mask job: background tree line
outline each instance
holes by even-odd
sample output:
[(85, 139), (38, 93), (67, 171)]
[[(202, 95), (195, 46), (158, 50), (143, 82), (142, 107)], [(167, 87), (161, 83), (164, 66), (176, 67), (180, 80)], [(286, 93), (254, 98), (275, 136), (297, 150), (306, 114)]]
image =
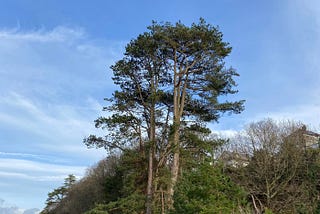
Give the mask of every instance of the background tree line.
[[(239, 74), (231, 67), (226, 67), (224, 59), (232, 52), (229, 44), (223, 41), (223, 36), (219, 29), (200, 19), (199, 23), (195, 23), (188, 27), (179, 22), (175, 24), (153, 22), (147, 31), (131, 41), (126, 47), (124, 57), (112, 66), (114, 82), (118, 89), (113, 94), (111, 98), (106, 99), (110, 104), (102, 110), (113, 113), (108, 117), (100, 117), (95, 122), (96, 127), (107, 131), (104, 137), (91, 135), (83, 141), (88, 147), (105, 148), (110, 156), (91, 169), (83, 179), (68, 186), (62, 186), (63, 194), (58, 199), (54, 198), (59, 191), (54, 191), (48, 195), (47, 206), (42, 213), (205, 213), (259, 213), (266, 210), (285, 213), (300, 212), (311, 213), (317, 209), (317, 150), (301, 150), (303, 143), (303, 133), (291, 135), (301, 129), (300, 124), (279, 124), (270, 120), (254, 123), (249, 126), (245, 135), (232, 140), (232, 144), (211, 134), (211, 130), (205, 126), (210, 122), (217, 122), (224, 113), (240, 113), (243, 109), (244, 101), (228, 101), (227, 96), (237, 93), (235, 78)], [(226, 150), (227, 145), (233, 145), (232, 150)], [(228, 164), (231, 159), (236, 165)], [(243, 162), (239, 164), (240, 156)]]
[[(319, 183), (320, 171), (319, 146), (307, 147), (305, 137), (306, 131), (301, 123), (289, 121), (278, 122), (268, 119), (249, 124), (246, 129), (228, 141), (214, 137), (215, 141), (201, 148), (208, 148), (200, 151), (186, 150), (181, 154), (181, 172), (175, 189), (173, 209), (168, 213), (261, 213), (265, 212), (274, 213), (320, 213), (319, 201), (320, 187)], [(136, 156), (137, 149), (132, 149), (117, 155), (111, 155), (88, 170), (86, 176), (77, 182), (69, 176), (62, 188), (56, 188), (65, 192), (59, 200), (52, 196), (61, 194), (56, 190), (48, 194), (47, 207), (42, 213), (145, 213), (145, 190), (147, 177), (146, 172), (147, 166), (146, 161)], [(165, 205), (164, 199), (160, 197), (155, 203), (154, 213), (160, 213)], [(170, 182), (170, 176), (161, 178)]]

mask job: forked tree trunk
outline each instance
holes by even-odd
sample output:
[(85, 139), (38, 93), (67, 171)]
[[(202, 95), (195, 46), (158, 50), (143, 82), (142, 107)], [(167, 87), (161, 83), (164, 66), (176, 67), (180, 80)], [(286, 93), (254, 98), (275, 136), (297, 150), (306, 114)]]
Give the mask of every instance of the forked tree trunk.
[(175, 56), (174, 77), (174, 89), (173, 100), (174, 104), (173, 127), (174, 132), (173, 133), (172, 145), (173, 153), (173, 160), (171, 168), (171, 181), (169, 187), (169, 192), (168, 205), (169, 209), (173, 208), (173, 202), (174, 189), (178, 179), (180, 158), (180, 134), (181, 118), (183, 113), (185, 101), (187, 84), (188, 78), (187, 74), (184, 81), (181, 80), (184, 75), (187, 71), (178, 71), (177, 66), (177, 60)]

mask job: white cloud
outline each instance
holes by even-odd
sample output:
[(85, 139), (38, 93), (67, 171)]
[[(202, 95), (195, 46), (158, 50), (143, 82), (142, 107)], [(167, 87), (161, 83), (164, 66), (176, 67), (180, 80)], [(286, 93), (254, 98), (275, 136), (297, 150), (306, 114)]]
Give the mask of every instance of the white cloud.
[[(29, 99), (18, 94), (14, 92), (10, 92), (7, 96), (0, 98), (1, 110), (9, 114), (1, 115), (1, 119), (0, 122), (5, 123), (12, 123), (16, 126), (21, 126), (27, 128), (27, 124), (36, 126), (45, 127), (46, 124), (53, 127), (55, 131), (66, 131), (65, 126), (76, 127), (83, 126), (84, 121), (80, 121), (86, 117), (81, 118), (78, 114), (76, 105), (75, 107), (63, 105), (38, 106)], [(37, 131), (38, 130), (31, 126), (33, 131)], [(10, 112), (11, 111), (14, 113), (10, 114)]]
[(282, 108), (277, 111), (270, 112), (262, 114), (257, 115), (253, 120), (255, 121), (263, 119), (268, 117), (278, 121), (293, 120), (299, 122), (301, 122), (307, 125), (312, 128), (318, 127), (320, 125), (319, 121), (320, 115), (320, 103), (317, 102), (319, 101), (314, 100), (314, 103), (310, 103), (302, 105), (288, 106)]
[(212, 133), (217, 135), (217, 136), (222, 138), (227, 139), (231, 138), (237, 135), (238, 131), (230, 129), (228, 130), (213, 130)]
[(52, 156), (37, 154), (24, 153), (10, 152), (0, 152), (0, 157), (6, 157), (14, 159), (30, 159), (39, 160), (48, 161), (53, 158)]
[(38, 106), (30, 100), (16, 93), (11, 93), (6, 97), (0, 98), (0, 126), (11, 126), (13, 130), (22, 130), (35, 136), (35, 140), (32, 142), (28, 142), (28, 144), (32, 144), (40, 149), (47, 149), (41, 152), (59, 151), (67, 154), (84, 153), (84, 156), (92, 155), (95, 156), (99, 154), (100, 158), (103, 152), (98, 152), (88, 151), (82, 143), (82, 138), (92, 133), (98, 133), (98, 130), (95, 129), (92, 120), (101, 112), (98, 111), (99, 104), (95, 103), (94, 99), (89, 99), (89, 103), (81, 108), (63, 105), (50, 105), (50, 107)]
[(16, 207), (18, 206), (8, 204), (2, 199), (0, 199), (0, 214), (38, 214), (40, 210), (36, 208), (28, 209), (23, 209)]
[[(30, 143), (35, 144), (40, 148), (47, 150), (77, 153), (85, 152), (86, 148), (82, 144), (82, 139), (90, 133), (97, 133), (92, 122), (100, 113), (102, 108), (101, 102), (103, 97), (94, 98), (95, 92), (100, 95), (105, 88), (102, 82), (107, 82), (106, 62), (113, 59), (106, 48), (96, 46), (87, 40), (78, 40), (86, 33), (82, 31), (62, 27), (58, 27), (49, 32), (41, 30), (32, 32), (6, 31), (0, 31), (0, 36), (4, 41), (0, 42), (0, 58), (6, 59), (4, 64), (0, 63), (0, 70), (3, 74), (0, 83), (0, 126), (11, 126), (16, 132), (23, 131), (38, 137)], [(90, 151), (86, 153), (95, 156), (100, 153)], [(22, 44), (19, 48), (14, 45), (17, 43)], [(68, 43), (73, 40), (72, 46)], [(53, 57), (51, 52), (56, 53)], [(7, 42), (11, 44), (6, 46)]]
[(47, 197), (47, 193), (60, 186), (63, 184), (63, 181), (70, 173), (76, 176), (78, 180), (84, 176), (87, 166), (57, 164), (50, 164), (41, 162), (8, 158), (0, 158), (0, 184), (1, 190), (0, 197), (5, 198), (6, 200), (16, 204), (20, 207), (26, 208), (29, 207), (35, 207), (42, 208)]
[(57, 99), (66, 101), (83, 99), (83, 95), (96, 93), (100, 94), (102, 88), (110, 87), (105, 83), (112, 80), (108, 74), (108, 68), (119, 56), (122, 51), (123, 46), (121, 42), (105, 42), (93, 41), (86, 37), (83, 30), (58, 27), (50, 31), (43, 30), (28, 32), (0, 30), (0, 72), (1, 76), (0, 83), (1, 94), (5, 94), (6, 91), (13, 91), (31, 96), (39, 96), (50, 100), (51, 102)]
[(37, 31), (22, 32), (18, 29), (4, 30), (0, 31), (0, 39), (20, 41), (35, 42), (63, 42), (72, 41), (76, 39), (80, 39), (85, 37), (85, 32), (81, 29), (73, 29), (61, 26), (60, 26), (50, 31), (46, 31), (45, 29), (35, 30)]
[(0, 175), (1, 197), (22, 207), (42, 207), (44, 203), (48, 192), (62, 184), (64, 178), (69, 174), (74, 174), (80, 177), (85, 173), (85, 168), (105, 157), (105, 150), (88, 150), (82, 142), (83, 138), (92, 133), (100, 133), (94, 127), (93, 120), (101, 114), (103, 98), (108, 96), (112, 93), (111, 72), (108, 76), (108, 66), (112, 64), (121, 52), (124, 43), (91, 41), (84, 30), (62, 27), (58, 27), (51, 30), (40, 30), (24, 32), (18, 29), (8, 30), (0, 30), (0, 168)]
[(30, 209), (24, 210), (23, 214), (38, 214), (40, 210), (36, 208), (34, 208)]
[[(74, 174), (79, 176), (82, 175), (86, 167), (83, 167), (74, 165), (68, 166), (64, 165), (50, 164), (32, 161), (27, 160), (13, 159), (4, 158), (0, 158), (1, 162), (0, 163), (0, 173), (7, 173), (9, 174), (5, 174), (10, 176), (10, 173), (14, 173), (19, 174), (19, 172), (22, 172), (26, 174), (24, 175), (32, 175), (36, 173), (40, 173), (43, 175), (61, 175), (65, 177), (65, 175), (70, 174)], [(28, 177), (37, 179), (38, 177), (34, 176), (30, 176)]]

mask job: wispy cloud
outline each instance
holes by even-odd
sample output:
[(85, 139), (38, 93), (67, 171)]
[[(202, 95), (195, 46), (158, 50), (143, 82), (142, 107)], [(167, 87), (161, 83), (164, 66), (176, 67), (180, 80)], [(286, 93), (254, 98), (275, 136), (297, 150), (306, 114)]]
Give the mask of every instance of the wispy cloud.
[[(74, 174), (79, 177), (85, 173), (85, 169), (105, 156), (105, 150), (88, 150), (82, 143), (82, 139), (92, 133), (97, 133), (92, 121), (100, 114), (103, 104), (103, 98), (109, 96), (111, 92), (111, 72), (107, 69), (115, 60), (123, 47), (122, 43), (92, 41), (84, 30), (64, 27), (58, 27), (51, 30), (22, 31), (18, 29), (0, 29), (0, 167), (0, 175), (1, 197), (11, 202), (21, 198), (18, 207), (25, 207), (32, 206), (41, 208), (48, 192), (60, 185), (68, 174)], [(32, 196), (28, 193), (32, 192)]]
[[(87, 105), (81, 108), (71, 106), (51, 105), (48, 107), (42, 104), (37, 105), (30, 100), (15, 93), (13, 93), (6, 97), (0, 99), (0, 128), (11, 126), (11, 130), (16, 130), (16, 132), (26, 132), (33, 136), (33, 140), (25, 139), (25, 143), (33, 147), (35, 154), (43, 153), (48, 154), (52, 152), (59, 152), (63, 155), (75, 157), (82, 153), (81, 158), (85, 157), (89, 158), (90, 154), (95, 156), (102, 153), (100, 152), (87, 151), (84, 145), (81, 143), (83, 138), (91, 133), (97, 133), (97, 131), (94, 127), (92, 120), (100, 113), (97, 109), (98, 103), (91, 107), (93, 101), (91, 100), (86, 104), (84, 101), (83, 105)], [(5, 147), (6, 139), (1, 139), (3, 150)]]
[(0, 178), (1, 196), (12, 203), (17, 203), (18, 206), (23, 208), (34, 207), (43, 208), (47, 195), (47, 193), (62, 185), (64, 178), (66, 178), (68, 174), (74, 174), (79, 180), (84, 174), (87, 167), (83, 166), (58, 164), (49, 164), (36, 161), (31, 161), (18, 159), (4, 158), (0, 158)]
[(33, 171), (42, 172), (49, 172), (49, 171), (54, 173), (79, 172), (83, 169), (84, 169), (84, 167), (80, 167), (61, 165), (49, 164), (32, 161), (25, 160), (9, 159), (1, 158), (1, 161), (0, 166), (2, 170), (7, 169), (11, 171), (18, 170), (26, 171), (29, 172)]
[(17, 41), (17, 40), (27, 42), (64, 42), (73, 41), (76, 39), (81, 39), (85, 37), (85, 32), (81, 28), (75, 29), (68, 28), (66, 27), (60, 26), (50, 31), (44, 30), (46, 29), (41, 29), (34, 31), (23, 32), (18, 28), (0, 31), (0, 39), (12, 40)]
[(36, 96), (43, 98), (48, 99), (52, 102), (62, 99), (66, 102), (77, 101), (95, 93), (100, 94), (102, 88), (106, 89), (108, 86), (107, 82), (111, 80), (111, 71), (108, 76), (108, 68), (120, 54), (123, 47), (122, 42), (104, 42), (94, 41), (84, 37), (85, 33), (81, 30), (62, 27), (58, 27), (50, 31), (44, 31), (44, 30), (28, 32), (0, 30), (0, 72), (1, 76), (0, 83), (0, 89), (4, 88), (7, 90), (2, 90), (1, 94), (7, 91), (13, 91), (31, 96)]
[[(50, 31), (41, 30), (28, 32), (22, 32), (18, 30), (0, 30), (0, 62), (2, 58), (5, 63), (0, 63), (0, 72), (2, 76), (0, 83), (0, 127), (10, 127), (17, 132), (22, 131), (35, 137), (27, 140), (29, 145), (36, 147), (43, 152), (57, 151), (71, 153), (73, 157), (78, 153), (86, 151), (81, 142), (83, 137), (95, 132), (92, 121), (101, 113), (103, 97), (108, 96), (104, 93), (109, 86), (105, 83), (111, 80), (107, 73), (107, 67), (115, 58), (114, 44), (104, 44), (100, 46), (86, 38), (83, 30), (58, 27)], [(4, 145), (9, 139), (2, 138), (2, 148), (9, 148)]]

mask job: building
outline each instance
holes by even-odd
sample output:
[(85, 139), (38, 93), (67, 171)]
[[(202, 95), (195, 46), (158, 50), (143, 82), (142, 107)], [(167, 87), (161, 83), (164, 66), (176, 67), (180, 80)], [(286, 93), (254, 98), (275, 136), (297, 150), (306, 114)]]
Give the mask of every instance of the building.
[(306, 149), (315, 149), (320, 148), (320, 134), (310, 131), (307, 130), (305, 125), (302, 126), (302, 127), (291, 134), (285, 139), (289, 140), (291, 142), (295, 142), (296, 144), (301, 146), (305, 148)]
[(232, 152), (228, 151), (224, 151), (219, 158), (225, 165), (234, 167), (238, 168), (239, 167), (244, 167), (248, 165), (249, 163), (249, 159), (247, 155), (243, 154), (233, 151)]
[(320, 142), (320, 134), (310, 131), (306, 130), (306, 126), (303, 126), (301, 129), (301, 130), (303, 137), (304, 143), (306, 148), (319, 148)]

